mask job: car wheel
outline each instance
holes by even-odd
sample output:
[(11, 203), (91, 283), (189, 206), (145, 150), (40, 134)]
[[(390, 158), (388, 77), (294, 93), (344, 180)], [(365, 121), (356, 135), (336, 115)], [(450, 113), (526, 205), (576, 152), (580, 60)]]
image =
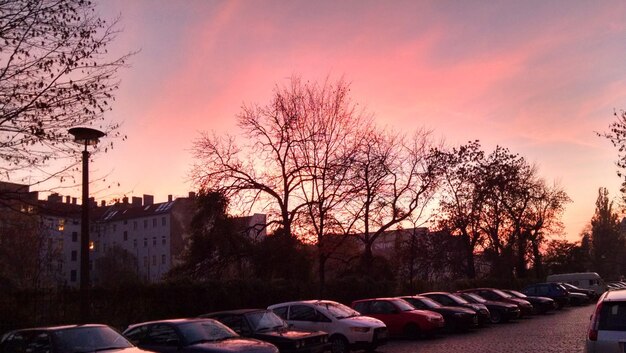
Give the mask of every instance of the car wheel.
[(345, 353), (349, 352), (348, 343), (348, 341), (343, 337), (339, 335), (335, 335), (330, 338), (331, 348), (331, 353)]
[(492, 310), (490, 313), (490, 319), (491, 323), (496, 324), (498, 324), (502, 322), (503, 320), (502, 313), (497, 310)]
[(404, 332), (406, 337), (411, 338), (418, 338), (420, 335), (420, 327), (415, 324), (409, 324), (405, 327)]

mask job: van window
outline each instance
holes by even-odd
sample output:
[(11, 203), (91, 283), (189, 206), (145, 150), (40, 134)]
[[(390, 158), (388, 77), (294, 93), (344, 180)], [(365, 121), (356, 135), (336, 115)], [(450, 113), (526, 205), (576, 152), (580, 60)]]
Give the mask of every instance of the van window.
[(599, 330), (618, 331), (626, 331), (626, 302), (604, 302), (601, 309), (599, 325)]

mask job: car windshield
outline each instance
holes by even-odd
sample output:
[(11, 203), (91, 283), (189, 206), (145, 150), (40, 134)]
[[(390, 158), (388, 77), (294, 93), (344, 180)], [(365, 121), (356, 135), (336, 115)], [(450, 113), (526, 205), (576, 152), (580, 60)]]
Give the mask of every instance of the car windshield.
[(442, 305), (433, 300), (429, 298), (420, 298), (418, 299), (414, 299), (420, 301), (429, 308), (438, 308), (442, 306)]
[(528, 297), (524, 294), (520, 292), (513, 290), (509, 290), (509, 294), (510, 293), (515, 296), (519, 298), (526, 298)]
[(561, 283), (562, 287), (563, 286), (567, 289), (581, 290), (580, 289), (580, 288), (575, 286), (568, 283)]
[(512, 295), (506, 293), (498, 289), (493, 289), (493, 293), (494, 292), (500, 296), (504, 298), (512, 298)]
[(397, 308), (401, 311), (410, 311), (415, 310), (415, 307), (414, 307), (409, 303), (406, 301), (402, 299), (397, 299), (399, 300), (394, 300), (392, 301)]
[(69, 353), (79, 353), (100, 351), (110, 349), (119, 349), (133, 347), (133, 345), (120, 334), (114, 330), (107, 326), (82, 326), (64, 329), (53, 332), (52, 337), (58, 347), (60, 352)]
[(477, 294), (473, 293), (465, 293), (466, 296), (469, 297), (477, 303), (485, 303), (486, 301), (484, 298)]
[(207, 320), (187, 322), (179, 325), (179, 329), (186, 341), (191, 344), (208, 341), (218, 341), (239, 336), (235, 332), (226, 326), (216, 321), (207, 319)]
[(342, 319), (350, 317), (360, 316), (361, 314), (354, 310), (342, 304), (336, 302), (324, 301), (316, 304), (321, 307), (326, 309), (331, 315), (337, 319)]
[(287, 326), (285, 322), (281, 318), (271, 311), (256, 311), (245, 314), (251, 326), (254, 331), (260, 331), (271, 330), (279, 328), (282, 328)]
[(469, 304), (469, 302), (463, 298), (455, 294), (449, 294), (448, 296), (458, 304)]

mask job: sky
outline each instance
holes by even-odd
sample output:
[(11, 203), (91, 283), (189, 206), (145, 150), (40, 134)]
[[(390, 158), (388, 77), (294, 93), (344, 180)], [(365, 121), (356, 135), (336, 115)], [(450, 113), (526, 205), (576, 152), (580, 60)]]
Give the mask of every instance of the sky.
[(202, 131), (237, 134), (236, 117), (243, 104), (267, 104), (276, 85), (284, 85), (294, 74), (311, 81), (344, 78), (351, 83), (352, 99), (373, 115), (378, 125), (405, 132), (424, 127), (452, 147), (478, 138), (487, 152), (497, 145), (504, 146), (538, 166), (540, 175), (550, 182), (558, 182), (572, 199), (563, 217), (568, 239), (576, 240), (593, 215), (598, 187), (606, 187), (617, 197), (620, 181), (615, 172), (616, 150), (595, 132), (607, 131), (615, 112), (626, 108), (626, 2), (620, 0), (594, 1), (558, 0), (518, 1), (338, 1), (270, 0), (220, 1), (106, 0), (97, 4), (100, 16), (110, 19), (120, 15), (120, 33), (110, 49), (111, 56), (139, 50), (119, 76), (121, 84), (108, 119), (121, 122), (127, 141), (116, 141), (114, 150), (95, 156), (90, 170), (120, 184), (112, 189), (96, 191), (96, 199), (153, 194), (156, 202), (167, 201), (167, 195), (184, 196), (194, 188), (188, 177), (192, 162), (191, 147)]

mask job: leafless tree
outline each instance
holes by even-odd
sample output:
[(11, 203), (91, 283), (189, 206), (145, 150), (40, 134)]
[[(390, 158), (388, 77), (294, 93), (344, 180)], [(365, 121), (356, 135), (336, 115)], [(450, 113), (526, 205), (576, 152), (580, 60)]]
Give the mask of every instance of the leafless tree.
[[(52, 160), (75, 155), (75, 147), (68, 143), (68, 128), (79, 126), (93, 126), (111, 135), (119, 135), (119, 123), (106, 120), (105, 113), (110, 110), (118, 84), (116, 74), (132, 53), (112, 59), (108, 58), (107, 49), (118, 33), (115, 21), (108, 23), (96, 15), (94, 3), (87, 0), (0, 0), (0, 158), (4, 161), (0, 165), (0, 180), (15, 179), (20, 172), (37, 170), (47, 165)], [(56, 171), (47, 173), (54, 175)]]

